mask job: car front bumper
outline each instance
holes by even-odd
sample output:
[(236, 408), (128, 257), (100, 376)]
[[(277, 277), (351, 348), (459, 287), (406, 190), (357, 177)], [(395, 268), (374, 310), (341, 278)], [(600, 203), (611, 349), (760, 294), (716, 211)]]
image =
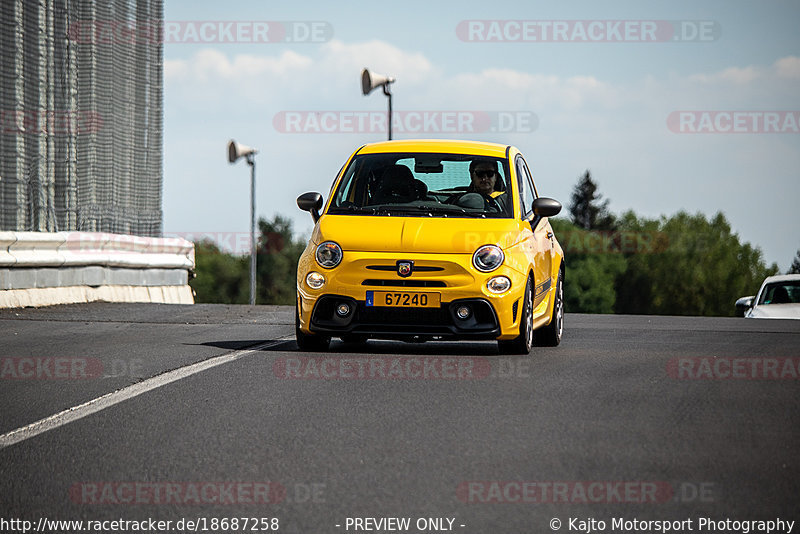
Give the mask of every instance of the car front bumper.
[[(527, 276), (505, 264), (491, 273), (482, 273), (471, 267), (471, 254), (418, 254), (403, 256), (401, 260), (414, 261), (414, 272), (408, 277), (398, 276), (396, 269), (398, 254), (367, 252), (347, 252), (341, 264), (333, 269), (321, 269), (313, 258), (310, 246), (300, 259), (297, 279), (299, 324), (303, 332), (334, 337), (351, 334), (383, 338), (510, 339), (517, 336)], [(367, 306), (368, 291), (386, 291), (410, 293), (438, 293), (441, 305), (435, 308)], [(499, 295), (488, 290), (487, 282), (497, 276), (507, 276), (511, 281), (511, 288)], [(325, 278), (325, 284), (319, 289), (310, 288), (305, 279), (310, 271), (320, 272)], [(465, 320), (458, 317), (455, 310), (464, 305), (470, 308), (470, 315)], [(343, 316), (336, 313), (336, 307), (345, 303), (351, 311)]]

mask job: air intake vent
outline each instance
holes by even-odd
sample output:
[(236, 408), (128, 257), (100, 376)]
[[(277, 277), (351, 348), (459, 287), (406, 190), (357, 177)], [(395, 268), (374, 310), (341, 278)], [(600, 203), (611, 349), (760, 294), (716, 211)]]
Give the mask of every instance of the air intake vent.
[(367, 279), (362, 282), (362, 285), (367, 286), (398, 287), (436, 288), (442, 288), (447, 286), (443, 281), (420, 280), (404, 279), (392, 280)]

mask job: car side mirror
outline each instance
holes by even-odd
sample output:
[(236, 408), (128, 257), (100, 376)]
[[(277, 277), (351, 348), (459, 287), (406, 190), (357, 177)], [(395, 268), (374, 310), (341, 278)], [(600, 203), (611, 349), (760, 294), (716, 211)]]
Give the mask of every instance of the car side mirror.
[(535, 231), (542, 218), (555, 216), (562, 210), (562, 204), (555, 199), (544, 197), (539, 197), (533, 201), (533, 208), (534, 218), (531, 222), (532, 231)]
[(738, 299), (735, 303), (735, 305), (737, 316), (744, 317), (747, 310), (751, 308), (753, 303), (754, 296), (746, 296)]
[(319, 210), (323, 207), (323, 199), (321, 194), (317, 192), (308, 192), (301, 195), (297, 198), (297, 205), (301, 210), (310, 212), (315, 223), (319, 220), (320, 216)]
[(549, 217), (556, 216), (562, 210), (562, 204), (553, 198), (541, 197), (534, 200), (533, 205), (533, 210), (535, 214), (541, 217)]

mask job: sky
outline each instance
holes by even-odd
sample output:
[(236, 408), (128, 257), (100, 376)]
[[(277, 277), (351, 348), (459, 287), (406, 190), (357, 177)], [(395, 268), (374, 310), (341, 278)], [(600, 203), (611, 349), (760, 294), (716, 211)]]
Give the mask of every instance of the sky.
[(358, 2), (241, 0), (237, 2), (165, 1), (164, 88), (164, 234), (211, 237), (235, 253), (249, 250), (250, 171), (243, 159), (231, 166), (226, 159), (226, 143), (231, 139), (256, 148), (256, 216), (271, 219), (278, 214), (290, 218), (297, 234), (308, 236), (313, 226), (310, 215), (297, 209), (295, 197), (310, 190), (327, 196), (335, 175), (352, 152), (364, 143), (385, 140), (386, 98), (379, 89), (364, 97), (359, 87), (362, 67), (397, 78), (392, 87), (396, 139), (423, 138), (473, 139), (515, 145), (525, 155), (540, 195), (556, 198), (568, 207), (572, 190), (583, 171), (590, 170), (611, 211), (656, 218), (682, 211), (710, 216), (722, 211), (741, 240), (762, 248), (765, 260), (786, 271), (800, 246), (800, 36), (800, 3), (793, 0), (592, 1), (448, 1)]

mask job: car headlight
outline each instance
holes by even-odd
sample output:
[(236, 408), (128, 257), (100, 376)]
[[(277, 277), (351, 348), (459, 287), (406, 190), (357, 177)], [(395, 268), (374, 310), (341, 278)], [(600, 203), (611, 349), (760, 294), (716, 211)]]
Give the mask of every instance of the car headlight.
[(316, 248), (315, 257), (318, 264), (325, 268), (334, 268), (341, 262), (343, 255), (341, 247), (336, 243), (332, 241), (327, 241), (322, 243)]
[(472, 260), (474, 266), (478, 271), (485, 272), (490, 272), (500, 267), (504, 260), (504, 254), (500, 247), (493, 245), (483, 245), (477, 249), (473, 255)]

